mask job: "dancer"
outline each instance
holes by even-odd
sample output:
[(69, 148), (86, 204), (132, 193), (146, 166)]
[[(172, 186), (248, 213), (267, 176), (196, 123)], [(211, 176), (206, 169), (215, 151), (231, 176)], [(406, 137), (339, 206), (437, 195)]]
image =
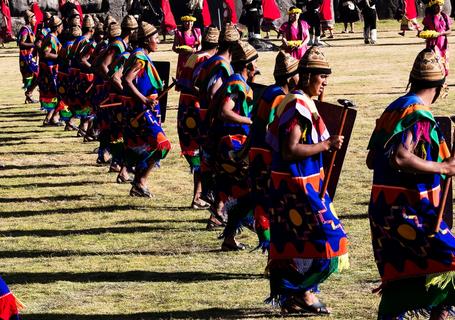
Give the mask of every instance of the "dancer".
[(322, 0), (302, 0), (304, 1), (299, 1), (299, 5), (306, 8), (306, 11), (301, 15), (300, 19), (304, 20), (308, 23), (309, 27), (309, 33), (310, 37), (308, 45), (316, 45), (316, 46), (320, 45), (321, 25), (320, 8), (322, 4)]
[(48, 23), (50, 31), (44, 39), (39, 52), (39, 65), (38, 84), (40, 92), (40, 98), (41, 108), (47, 112), (46, 116), (43, 122), (43, 126), (58, 126), (62, 124), (59, 121), (59, 114), (55, 110), (58, 104), (57, 84), (58, 62), (58, 56), (61, 46), (57, 36), (61, 34), (63, 27), (62, 20), (56, 16), (52, 16)]
[(298, 82), (298, 61), (288, 54), (281, 51), (276, 58), (274, 73), (275, 84), (266, 88), (258, 101), (257, 106), (258, 110), (256, 116), (253, 120), (253, 125), (250, 131), (249, 166), (249, 176), (251, 183), (251, 198), (255, 205), (254, 212), (255, 230), (259, 239), (259, 247), (264, 251), (268, 251), (270, 243), (270, 221), (269, 217), (270, 199), (268, 184), (270, 176), (272, 157), (271, 147), (265, 142), (268, 125), (273, 121), (276, 115), (276, 108), (288, 93), (292, 91)]
[(219, 46), (217, 54), (201, 64), (200, 71), (195, 80), (195, 85), (198, 89), (199, 93), (200, 105), (199, 115), (201, 120), (199, 130), (199, 143), (201, 147), (201, 176), (203, 195), (207, 200), (212, 202), (211, 213), (207, 226), (207, 230), (222, 226), (224, 222), (223, 204), (220, 199), (216, 199), (216, 189), (214, 176), (214, 159), (212, 147), (208, 138), (208, 131), (210, 124), (209, 110), (213, 98), (226, 79), (234, 73), (231, 64), (232, 52), (233, 48), (240, 39), (240, 34), (232, 23), (227, 23), (221, 32), (220, 37)]
[(200, 177), (201, 164), (199, 139), (200, 113), (199, 93), (194, 86), (194, 80), (198, 75), (202, 63), (212, 57), (216, 52), (218, 46), (219, 36), (219, 31), (215, 26), (209, 26), (202, 42), (202, 51), (191, 55), (185, 65), (182, 69), (178, 81), (178, 88), (181, 92), (179, 102), (177, 121), (177, 126), (181, 151), (182, 154), (186, 159), (190, 166), (194, 181), (193, 198), (191, 206), (194, 209), (207, 209), (211, 205), (201, 199), (202, 187), (202, 183)]
[(431, 314), (430, 319), (447, 319), (449, 310), (453, 310), (455, 303), (454, 271), (455, 267), (455, 238), (446, 224), (442, 221), (436, 234), (437, 215), (441, 201), (441, 182), (449, 176), (455, 175), (455, 159), (450, 157), (450, 153), (439, 128), (430, 110), (430, 105), (436, 101), (445, 81), (445, 71), (438, 55), (429, 49), (423, 49), (416, 58), (409, 77), (410, 89), (408, 94), (399, 98), (389, 105), (376, 123), (376, 127), (369, 142), (367, 164), (368, 168), (373, 170), (373, 183), (369, 208), (369, 215), (374, 255), (382, 282), (378, 319), (401, 319), (408, 312), (424, 311)]
[(341, 270), (349, 265), (347, 254), (347, 238), (342, 225), (336, 214), (331, 200), (327, 192), (321, 196), (320, 194), (324, 178), (322, 152), (340, 148), (343, 142), (343, 136), (330, 135), (325, 126), (324, 121), (319, 115), (312, 98), (323, 93), (331, 70), (323, 53), (316, 47), (311, 47), (299, 62), (299, 83), (296, 90), (289, 94), (278, 107), (275, 119), (269, 127), (267, 140), (273, 149), (270, 194), (272, 195), (270, 260), (269, 264), (271, 295), (268, 301), (278, 301), (284, 314), (304, 311), (322, 314), (330, 313), (330, 309), (315, 296), (319, 285), (333, 273)]
[(25, 307), (23, 306), (20, 302), (13, 294), (8, 287), (4, 281), (0, 276), (0, 318), (7, 320), (20, 320), (19, 311)]
[(123, 136), (126, 147), (133, 161), (132, 165), (136, 168), (133, 184), (130, 192), (130, 196), (147, 197), (153, 197), (147, 186), (147, 180), (155, 164), (165, 158), (171, 147), (170, 143), (161, 126), (161, 117), (159, 101), (156, 100), (158, 92), (163, 89), (163, 85), (148, 53), (157, 52), (159, 41), (158, 30), (153, 26), (145, 22), (141, 22), (138, 33), (138, 48), (134, 50), (124, 66), (123, 87), (129, 99), (124, 99), (127, 116), (127, 125)]
[(36, 60), (37, 52), (35, 46), (35, 35), (33, 31), (36, 24), (36, 18), (33, 12), (26, 10), (25, 17), (26, 24), (20, 29), (18, 43), (20, 51), (19, 52), (19, 57), (20, 71), (22, 75), (23, 83), (23, 88), (25, 91), (25, 103), (36, 103), (37, 101), (32, 98), (33, 92), (37, 85), (38, 65)]
[(246, 147), (245, 142), (250, 130), (253, 99), (253, 92), (247, 82), (252, 80), (256, 74), (258, 53), (248, 42), (239, 42), (232, 50), (232, 65), (235, 73), (228, 78), (217, 92), (211, 107), (211, 123), (209, 131), (209, 135), (215, 151), (216, 185), (219, 199), (225, 204), (228, 218), (226, 227), (222, 235), (224, 239), (221, 248), (224, 251), (244, 250), (246, 246), (236, 241), (235, 236), (242, 223), (242, 219), (252, 212), (252, 204), (249, 193), (247, 152), (241, 150)]

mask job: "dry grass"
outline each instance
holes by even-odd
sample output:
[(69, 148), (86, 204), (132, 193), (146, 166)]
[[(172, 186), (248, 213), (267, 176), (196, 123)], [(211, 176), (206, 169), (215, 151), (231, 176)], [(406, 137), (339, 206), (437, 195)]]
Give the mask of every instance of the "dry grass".
[[(171, 109), (164, 127), (173, 144), (173, 150), (151, 178), (151, 189), (158, 196), (151, 201), (128, 197), (129, 187), (115, 184), (115, 175), (107, 174), (107, 168), (95, 165), (94, 143), (84, 144), (72, 133), (64, 132), (59, 128), (40, 128), (43, 117), (37, 106), (23, 105), (16, 48), (0, 50), (0, 159), (9, 169), (0, 172), (0, 266), (1, 274), (26, 306), (23, 319), (80, 319), (85, 320), (106, 319), (209, 318), (280, 318), (279, 312), (262, 302), (268, 296), (268, 281), (262, 276), (267, 258), (258, 252), (222, 253), (215, 233), (205, 231), (206, 212), (188, 210), (192, 185), (186, 162), (180, 157), (176, 129), (176, 105), (178, 97), (174, 91), (170, 97)], [(337, 38), (324, 50), (333, 68), (326, 99), (333, 102), (342, 97), (353, 99), (358, 105), (358, 118), (335, 200), (335, 204), (350, 236), (351, 271), (331, 277), (322, 287), (321, 297), (334, 309), (333, 319), (374, 319), (379, 298), (370, 292), (378, 283), (378, 276), (372, 255), (368, 222), (366, 216), (371, 176), (364, 164), (367, 142), (376, 119), (387, 104), (404, 92), (410, 67), (416, 54), (425, 44), (409, 34), (406, 38), (399, 38), (397, 22), (380, 22), (379, 46), (364, 46), (359, 32), (352, 36), (336, 34)], [(259, 62), (263, 76), (257, 81), (266, 84), (272, 81), (274, 53), (261, 53)], [(434, 107), (434, 114), (455, 114), (453, 103), (455, 96), (452, 91), (447, 100), (438, 102)], [(168, 44), (163, 44), (153, 59), (177, 61)], [(256, 237), (247, 230), (241, 240), (255, 247)]]

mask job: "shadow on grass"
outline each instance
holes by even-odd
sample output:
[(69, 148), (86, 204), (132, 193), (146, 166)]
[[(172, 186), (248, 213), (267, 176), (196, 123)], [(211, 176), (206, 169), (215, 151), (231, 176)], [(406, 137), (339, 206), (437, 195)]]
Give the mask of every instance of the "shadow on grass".
[(187, 230), (187, 227), (178, 228), (168, 227), (146, 226), (136, 226), (134, 227), (104, 227), (87, 229), (73, 230), (59, 230), (47, 229), (25, 230), (0, 230), (0, 235), (6, 237), (21, 237), (25, 236), (34, 237), (55, 237), (77, 235), (99, 235), (109, 233), (118, 234), (141, 233), (145, 233), (159, 231), (170, 231), (174, 230), (183, 229)]
[[(67, 172), (57, 173), (53, 172), (51, 173), (31, 173), (33, 174), (27, 173), (22, 174), (6, 175), (0, 176), (0, 178), (4, 179), (25, 178), (46, 178), (59, 177), (57, 178), (69, 176), (74, 177), (76, 173), (72, 172)], [(85, 175), (98, 174), (100, 173), (94, 171), (92, 172), (78, 172), (77, 174)]]
[(41, 210), (25, 210), (5, 212), (0, 212), (0, 218), (23, 217), (27, 217), (41, 215), (64, 214), (78, 214), (90, 212), (110, 212), (120, 211), (141, 210), (145, 210), (144, 206), (126, 205), (111, 205), (107, 206), (96, 206), (88, 207), (66, 208), (51, 209)]
[[(41, 124), (39, 119), (22, 118), (20, 119), (5, 119), (7, 120), (0, 119), (0, 124), (1, 123), (11, 123), (13, 120), (19, 122), (33, 122), (38, 124), (39, 125)], [(40, 116), (44, 117), (43, 118), (43, 120), (45, 115), (44, 114)], [(1, 112), (0, 114), (0, 118), (2, 117)]]
[(359, 220), (368, 219), (368, 215), (367, 213), (364, 213), (360, 214), (354, 214), (342, 216), (340, 217), (342, 221), (343, 220)]
[(66, 201), (86, 199), (87, 199), (87, 195), (68, 195), (62, 196), (63, 195), (59, 196), (39, 197), (38, 198), (30, 197), (5, 198), (0, 198), (0, 203), (6, 203), (25, 202), (47, 202)]
[(32, 151), (10, 151), (8, 152), (0, 152), (0, 155), (10, 155), (14, 154), (27, 155), (63, 155), (67, 153), (76, 153), (72, 151), (46, 151), (42, 152)]
[[(11, 169), (22, 170), (42, 169), (55, 169), (68, 167), (72, 167), (72, 165), (68, 164), (49, 164), (43, 163), (45, 164), (22, 165), (6, 165), (5, 170)], [(76, 164), (75, 167), (79, 167)]]
[[(195, 219), (189, 220), (183, 219), (177, 220), (179, 219), (165, 219), (161, 220), (155, 219), (140, 219), (134, 220), (125, 220), (116, 222), (116, 224), (121, 225), (140, 223), (145, 224), (150, 223), (207, 223), (207, 219)], [(189, 207), (187, 207), (188, 210), (193, 210)]]
[(3, 258), (49, 258), (72, 257), (91, 257), (95, 256), (108, 258), (112, 256), (129, 256), (133, 255), (150, 256), (164, 256), (187, 255), (215, 253), (221, 253), (220, 249), (214, 249), (202, 247), (198, 247), (197, 249), (187, 250), (166, 251), (164, 250), (136, 250), (114, 251), (74, 251), (68, 250), (66, 251), (34, 250), (0, 251), (0, 256)]
[(44, 119), (45, 114), (41, 112), (37, 111), (23, 112), (25, 111), (9, 112), (1, 112), (2, 109), (0, 109), (0, 117), (22, 117), (26, 118), (39, 117), (43, 117)]
[[(238, 309), (230, 308), (226, 309), (222, 308), (207, 308), (209, 309), (195, 310), (191, 311), (187, 310), (167, 311), (149, 312), (130, 314), (107, 314), (99, 315), (63, 314), (54, 314), (50, 313), (40, 314), (24, 314), (21, 319), (28, 320), (50, 320), (73, 319), (84, 320), (136, 320), (169, 319), (249, 319), (269, 317), (273, 316), (274, 314), (273, 310), (261, 309)], [(304, 315), (300, 315), (298, 316), (305, 317)]]
[(144, 271), (129, 271), (127, 272), (89, 272), (83, 273), (61, 272), (40, 272), (34, 273), (28, 272), (2, 273), (2, 278), (9, 284), (27, 284), (36, 283), (43, 284), (61, 281), (76, 282), (80, 283), (93, 282), (167, 282), (190, 283), (212, 281), (247, 280), (264, 278), (263, 274), (248, 274), (217, 272), (201, 272), (197, 271), (187, 272), (166, 272)]
[(6, 131), (2, 130), (1, 134), (21, 134), (38, 133), (42, 134), (46, 133), (50, 133), (46, 131), (47, 127), (45, 130), (44, 126), (42, 130), (32, 130), (16, 131)]
[(80, 186), (99, 185), (106, 184), (115, 183), (114, 178), (113, 178), (111, 182), (99, 181), (92, 181), (60, 182), (41, 182), (31, 183), (12, 185), (5, 185), (1, 186), (4, 187), (8, 189), (27, 188), (32, 187), (44, 188), (61, 187), (73, 187)]

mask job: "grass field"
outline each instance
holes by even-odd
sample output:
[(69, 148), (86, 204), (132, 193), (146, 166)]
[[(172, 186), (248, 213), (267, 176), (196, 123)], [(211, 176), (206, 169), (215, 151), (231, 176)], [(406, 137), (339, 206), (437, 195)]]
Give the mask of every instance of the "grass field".
[[(46, 320), (69, 319), (91, 320), (100, 319), (129, 320), (171, 318), (256, 319), (281, 317), (279, 311), (262, 302), (268, 295), (268, 281), (263, 275), (267, 257), (259, 252), (222, 253), (216, 232), (204, 231), (207, 212), (190, 210), (192, 182), (185, 160), (180, 157), (176, 127), (176, 107), (178, 96), (174, 91), (170, 96), (170, 110), (164, 127), (174, 148), (151, 178), (151, 191), (157, 195), (151, 200), (128, 197), (129, 186), (115, 184), (115, 174), (107, 174), (107, 167), (95, 165), (94, 143), (84, 143), (71, 132), (65, 132), (60, 128), (41, 128), (43, 116), (37, 105), (23, 105), (17, 48), (0, 49), (0, 162), (7, 166), (0, 174), (0, 273), (26, 307), (23, 313), (23, 319)], [(364, 46), (361, 32), (341, 36), (340, 31), (324, 50), (333, 69), (325, 99), (333, 103), (339, 98), (350, 98), (358, 104), (358, 117), (334, 202), (350, 236), (351, 270), (335, 275), (322, 285), (321, 299), (333, 308), (332, 319), (375, 319), (379, 297), (370, 292), (378, 285), (378, 274), (372, 256), (367, 210), (371, 180), (371, 174), (364, 165), (367, 143), (376, 119), (388, 103), (404, 92), (413, 60), (425, 44), (411, 33), (404, 38), (397, 35), (399, 25), (395, 22), (380, 22), (379, 27), (379, 45)], [(271, 84), (275, 53), (260, 53), (259, 64), (263, 75), (257, 81), (266, 84)], [(448, 99), (437, 102), (433, 109), (436, 115), (455, 114), (452, 75), (448, 80), (451, 88)], [(153, 60), (171, 60), (174, 74), (177, 57), (166, 43), (160, 46), (160, 52), (153, 55)], [(255, 234), (245, 230), (240, 239), (252, 248), (257, 244)]]

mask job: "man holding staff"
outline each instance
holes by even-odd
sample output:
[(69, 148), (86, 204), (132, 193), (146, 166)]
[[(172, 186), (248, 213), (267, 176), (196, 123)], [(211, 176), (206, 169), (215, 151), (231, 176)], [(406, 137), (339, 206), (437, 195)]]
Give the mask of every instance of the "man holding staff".
[(389, 105), (378, 120), (368, 147), (367, 167), (374, 170), (369, 214), (374, 254), (382, 282), (378, 291), (382, 292), (378, 319), (400, 319), (408, 313), (413, 312), (429, 314), (431, 320), (447, 319), (449, 314), (455, 304), (455, 238), (446, 224), (438, 220), (438, 209), (446, 207), (441, 198), (441, 181), (455, 174), (455, 160), (450, 154), (444, 139), (429, 107), (437, 100), (445, 81), (445, 71), (440, 57), (429, 49), (425, 49), (416, 57), (410, 76), (410, 92)]

